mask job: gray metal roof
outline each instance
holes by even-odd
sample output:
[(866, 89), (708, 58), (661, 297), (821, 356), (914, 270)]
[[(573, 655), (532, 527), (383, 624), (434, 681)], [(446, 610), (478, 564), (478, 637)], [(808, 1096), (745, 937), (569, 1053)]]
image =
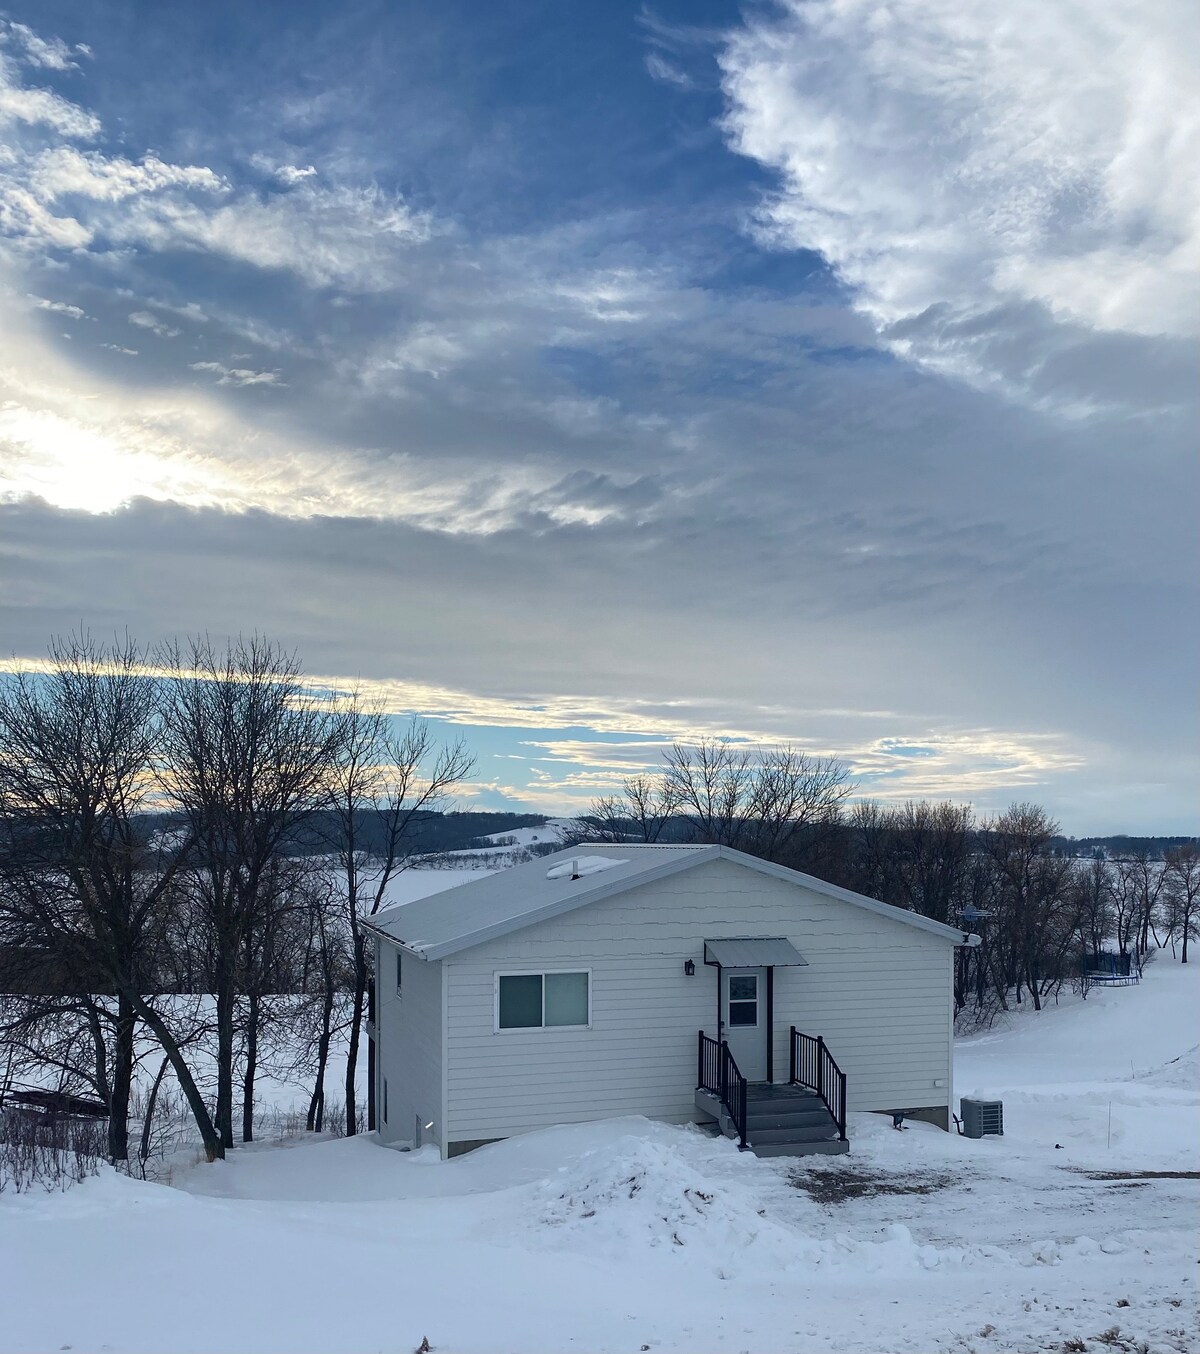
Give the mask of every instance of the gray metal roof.
[[(364, 926), (423, 959), (439, 959), (593, 902), (711, 860), (727, 860), (773, 877), (932, 934), (958, 945), (979, 945), (979, 937), (843, 888), (724, 846), (676, 846), (644, 845), (634, 842), (612, 846), (589, 842), (469, 882), (362, 919)], [(556, 868), (575, 858), (609, 857), (611, 867), (575, 878)]]
[(705, 962), (731, 968), (744, 967), (764, 967), (807, 966), (807, 962), (788, 939), (780, 937), (764, 938), (729, 938), (705, 941)]
[[(371, 928), (426, 959), (437, 959), (671, 872), (680, 865), (714, 855), (718, 849), (710, 846), (621, 844), (615, 845), (589, 843), (550, 854), (378, 913), (367, 924)], [(572, 879), (568, 871), (555, 878), (547, 877), (575, 858), (585, 861), (604, 856), (612, 860), (611, 867)]]
[[(554, 853), (362, 919), (364, 926), (426, 960), (436, 960), (633, 887), (715, 859), (726, 859), (751, 869), (931, 933), (957, 944), (979, 944), (979, 937), (727, 847), (711, 845), (587, 844)], [(611, 867), (575, 878), (554, 868), (575, 858), (610, 857)]]

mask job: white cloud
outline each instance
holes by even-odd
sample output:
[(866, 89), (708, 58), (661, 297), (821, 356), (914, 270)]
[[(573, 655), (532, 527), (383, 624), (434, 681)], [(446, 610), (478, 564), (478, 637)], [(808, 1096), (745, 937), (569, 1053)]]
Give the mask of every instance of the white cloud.
[(98, 201), (112, 203), (170, 188), (198, 189), (207, 192), (218, 192), (228, 189), (227, 183), (210, 169), (202, 166), (183, 166), (166, 163), (154, 155), (148, 155), (139, 162), (132, 162), (122, 157), (108, 157), (96, 151), (81, 151), (74, 147), (58, 147), (41, 152), (31, 162), (28, 181), (41, 202), (52, 202), (66, 195), (77, 195)]
[(75, 55), (91, 56), (91, 50), (84, 43), (71, 47), (58, 37), (44, 38), (25, 25), (0, 18), (0, 45), (15, 46), (27, 64), (60, 71), (76, 69), (79, 64), (73, 59)]
[(91, 113), (50, 90), (25, 87), (14, 62), (0, 52), (0, 126), (13, 123), (45, 127), (72, 139), (90, 140), (98, 135), (101, 129), (100, 121)]
[(317, 169), (312, 165), (297, 166), (285, 163), (277, 164), (270, 157), (260, 154), (251, 155), (250, 163), (262, 172), (269, 175), (282, 185), (291, 187), (317, 175)]
[(686, 90), (693, 88), (694, 83), (689, 75), (659, 53), (652, 51), (645, 54), (644, 63), (647, 71), (653, 79)]
[(179, 337), (182, 331), (168, 325), (149, 312), (145, 311), (132, 312), (128, 317), (129, 323), (135, 326), (149, 331), (160, 337), (171, 338)]
[(217, 375), (219, 385), (232, 385), (241, 387), (259, 385), (283, 386), (279, 372), (241, 368), (231, 368), (214, 361), (202, 361), (189, 364), (191, 370), (210, 373)]
[(35, 296), (30, 298), (34, 301), (35, 308), (65, 315), (71, 318), (78, 319), (88, 318), (85, 311), (80, 307), (66, 303), (49, 300), (45, 298)]
[[(873, 0), (790, 0), (784, 14), (753, 22), (730, 37), (722, 55), (729, 138), (736, 149), (779, 171), (783, 187), (762, 209), (761, 227), (781, 243), (820, 251), (854, 290), (858, 303), (881, 328), (911, 322), (900, 346), (944, 364), (987, 362), (966, 333), (950, 334), (947, 321), (1003, 328), (989, 313), (1006, 306), (1043, 305), (1058, 321), (1092, 330), (1189, 337), (1200, 330), (1200, 90), (1200, 27), (1187, 0), (1115, 0), (1100, 6), (1081, 0), (1016, 0), (1002, 8), (935, 0), (916, 5), (882, 5)], [(923, 349), (920, 317), (937, 320), (942, 350)]]

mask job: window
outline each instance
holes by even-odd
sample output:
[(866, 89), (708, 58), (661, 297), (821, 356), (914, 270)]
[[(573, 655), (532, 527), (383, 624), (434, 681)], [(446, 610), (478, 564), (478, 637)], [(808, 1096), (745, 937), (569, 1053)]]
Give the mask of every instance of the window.
[(728, 1023), (730, 1027), (752, 1027), (758, 1025), (758, 977), (754, 974), (748, 975), (729, 975), (728, 980)]
[(590, 1023), (590, 973), (584, 971), (512, 974), (497, 975), (496, 1026), (497, 1030), (553, 1027), (587, 1027)]
[(398, 996), (402, 994), (402, 953), (397, 950), (396, 955), (396, 964), (395, 989)]

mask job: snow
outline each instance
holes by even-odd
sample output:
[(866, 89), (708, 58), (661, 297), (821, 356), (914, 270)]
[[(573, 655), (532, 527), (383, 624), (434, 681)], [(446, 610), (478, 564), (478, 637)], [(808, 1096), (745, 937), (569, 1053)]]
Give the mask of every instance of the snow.
[(1160, 957), (1139, 986), (1098, 992), (1037, 1014), (1021, 1011), (994, 1031), (960, 1043), (956, 1090), (1004, 1097), (1006, 1136), (972, 1141), (917, 1122), (897, 1133), (884, 1116), (852, 1115), (849, 1157), (760, 1160), (698, 1130), (629, 1119), (550, 1129), (442, 1163), (432, 1148), (405, 1154), (364, 1138), (241, 1149), (226, 1162), (179, 1171), (173, 1186), (145, 1184), (108, 1171), (63, 1194), (0, 1196), (0, 1350), (231, 1351), (409, 1351), (427, 1337), (436, 1354), (667, 1351), (1043, 1351), (1080, 1338), (1089, 1350), (1184, 1351), (1197, 1348), (1197, 1178), (1097, 1179), (1103, 1172), (1196, 1172), (1200, 1122), (1197, 1076), (1197, 971)]
[(594, 855), (580, 855), (567, 862), (550, 867), (545, 874), (548, 879), (574, 878), (596, 874), (620, 865), (629, 864), (628, 860)]

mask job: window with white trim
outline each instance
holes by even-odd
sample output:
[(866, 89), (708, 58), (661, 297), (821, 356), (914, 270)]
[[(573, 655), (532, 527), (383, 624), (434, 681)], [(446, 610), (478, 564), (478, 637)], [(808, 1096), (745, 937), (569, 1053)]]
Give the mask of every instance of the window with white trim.
[(398, 997), (402, 992), (402, 952), (397, 950), (396, 955), (395, 990)]
[(496, 1030), (544, 1028), (584, 1028), (590, 1025), (590, 972), (586, 971), (497, 974), (496, 983)]

